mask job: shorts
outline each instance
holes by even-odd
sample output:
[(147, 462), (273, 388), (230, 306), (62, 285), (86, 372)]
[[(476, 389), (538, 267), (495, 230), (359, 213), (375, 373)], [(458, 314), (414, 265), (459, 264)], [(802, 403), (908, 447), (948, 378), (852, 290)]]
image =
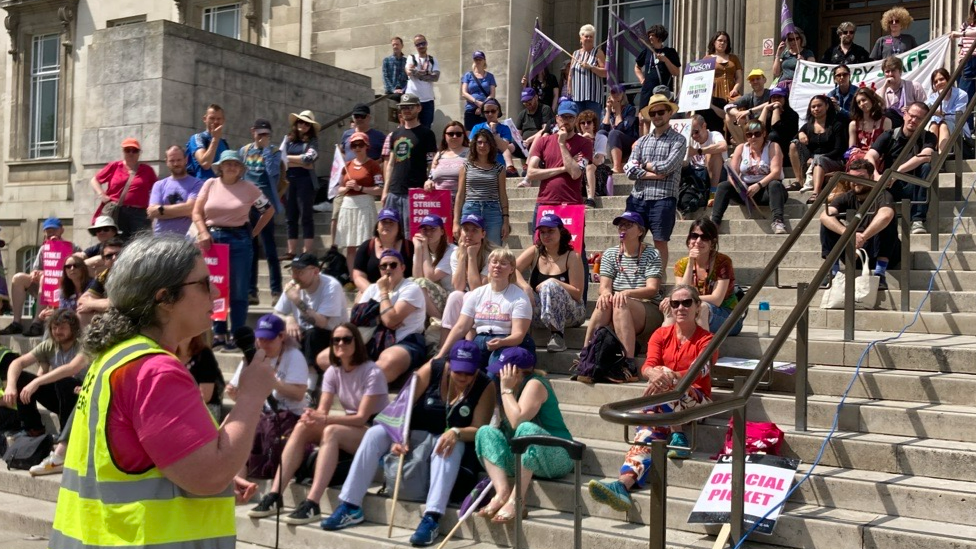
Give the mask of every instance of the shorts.
[(673, 197), (654, 200), (643, 200), (629, 195), (626, 201), (626, 209), (640, 214), (645, 221), (645, 225), (655, 241), (665, 242), (669, 241), (676, 221), (677, 206), (677, 199)]
[(412, 371), (417, 369), (427, 361), (427, 354), (426, 341), (423, 333), (415, 333), (407, 336), (394, 345), (401, 347), (407, 351), (410, 357), (410, 363), (408, 371)]
[(645, 309), (645, 322), (643, 330), (636, 336), (636, 341), (641, 342), (647, 342), (655, 330), (663, 324), (664, 317), (660, 310), (658, 302), (652, 301), (641, 301)]

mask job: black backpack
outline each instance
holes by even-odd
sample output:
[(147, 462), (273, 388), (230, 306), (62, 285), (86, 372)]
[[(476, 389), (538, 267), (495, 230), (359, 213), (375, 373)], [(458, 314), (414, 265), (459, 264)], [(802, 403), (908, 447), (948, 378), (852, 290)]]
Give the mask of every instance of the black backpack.
[(332, 246), (321, 259), (321, 268), (323, 273), (336, 279), (343, 287), (352, 281), (348, 270), (346, 258), (341, 254), (336, 246)]
[(624, 346), (612, 330), (605, 326), (597, 330), (588, 344), (583, 347), (579, 357), (574, 363), (575, 375), (570, 379), (586, 383), (625, 383), (637, 380), (637, 371), (627, 362)]
[(710, 192), (708, 181), (703, 181), (694, 176), (694, 170), (688, 170), (689, 174), (682, 176), (677, 197), (677, 209), (681, 214), (686, 216), (706, 207)]
[(40, 436), (32, 437), (25, 434), (15, 438), (12, 444), (6, 450), (3, 455), (3, 459), (7, 464), (9, 469), (15, 469), (28, 470), (32, 467), (41, 463), (50, 453), (53, 447), (52, 437), (46, 434)]

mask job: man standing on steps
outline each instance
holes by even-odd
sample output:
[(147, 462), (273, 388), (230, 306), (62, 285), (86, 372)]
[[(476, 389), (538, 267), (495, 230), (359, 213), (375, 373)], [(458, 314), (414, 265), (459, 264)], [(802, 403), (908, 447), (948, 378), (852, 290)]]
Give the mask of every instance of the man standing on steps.
[(391, 38), (391, 45), (393, 54), (383, 59), (382, 69), (384, 82), (384, 94), (395, 94), (393, 100), (399, 100), (399, 95), (403, 93), (407, 84), (407, 75), (405, 70), (406, 58), (402, 52), (403, 46), (403, 40), (398, 36)]
[(203, 182), (187, 172), (186, 165), (186, 158), (179, 146), (173, 145), (166, 150), (166, 163), (171, 175), (156, 182), (152, 188), (147, 216), (153, 222), (153, 228), (156, 235), (170, 233), (185, 235), (191, 224), (191, 216), (197, 195), (202, 187)]
[(687, 150), (687, 140), (670, 126), (670, 120), (678, 106), (662, 95), (653, 95), (642, 112), (642, 117), (652, 121), (652, 129), (635, 143), (625, 171), (629, 179), (634, 180), (634, 186), (626, 202), (626, 209), (640, 214), (648, 230), (652, 235), (664, 267), (668, 266), (668, 245), (676, 218), (677, 195), (682, 166)]
[(838, 25), (836, 32), (839, 38), (838, 45), (827, 49), (821, 59), (821, 63), (833, 65), (848, 65), (864, 63), (870, 61), (870, 54), (866, 49), (854, 42), (856, 27), (854, 22), (846, 21)]
[(223, 134), (225, 119), (223, 108), (216, 104), (210, 104), (203, 118), (206, 127), (204, 131), (191, 136), (186, 147), (187, 171), (196, 178), (204, 181), (215, 176), (212, 166), (213, 162), (217, 160), (222, 152), (229, 149), (227, 142), (223, 139)]
[[(894, 167), (896, 171), (913, 175), (920, 178), (928, 178), (931, 168), (930, 161), (936, 151), (937, 138), (934, 134), (920, 127), (920, 123), (929, 108), (922, 102), (913, 102), (908, 107), (904, 116), (904, 123), (902, 127), (882, 133), (864, 157), (876, 166)], [(927, 189), (920, 186), (898, 180), (893, 182), (889, 188), (895, 203), (899, 203), (904, 197), (914, 202), (927, 202)], [(912, 226), (911, 234), (927, 234), (925, 224), (928, 208), (928, 203), (920, 203), (911, 205)], [(915, 131), (925, 132), (915, 143), (914, 154), (898, 167), (893, 166), (893, 162), (901, 152)]]
[(404, 124), (390, 134), (390, 144), (391, 156), (385, 171), (384, 186), (381, 198), (381, 205), (386, 208), (393, 209), (400, 212), (404, 235), (409, 239), (409, 204), (408, 195), (409, 189), (423, 188), (434, 155), (437, 149), (436, 137), (430, 129), (420, 124), (418, 117), (421, 111), (421, 100), (412, 93), (404, 93), (401, 97), (399, 108)]
[(418, 97), (422, 108), (419, 114), (419, 124), (430, 129), (434, 120), (435, 102), (433, 83), (439, 80), (440, 68), (433, 56), (427, 54), (428, 41), (424, 35), (419, 34), (414, 37), (414, 45), (418, 54), (412, 54), (408, 57), (405, 68), (408, 80), (405, 92)]
[(533, 229), (539, 206), (566, 204), (583, 204), (582, 191), (586, 165), (593, 160), (593, 142), (576, 133), (575, 129), (578, 107), (573, 101), (563, 101), (558, 105), (556, 120), (557, 132), (537, 137), (530, 153), (526, 178), (531, 181), (540, 181), (536, 210), (533, 214), (531, 224)]

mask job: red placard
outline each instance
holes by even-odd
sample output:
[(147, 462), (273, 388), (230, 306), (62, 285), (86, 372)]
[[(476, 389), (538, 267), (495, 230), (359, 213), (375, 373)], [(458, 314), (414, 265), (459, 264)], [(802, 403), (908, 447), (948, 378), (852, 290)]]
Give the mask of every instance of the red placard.
[[(553, 213), (562, 219), (564, 225), (571, 235), (571, 242), (575, 251), (580, 254), (584, 237), (585, 213), (585, 205), (578, 205), (563, 204), (559, 205), (547, 205), (539, 206), (537, 214), (536, 226), (543, 215)], [(533, 235), (533, 241), (537, 243), (539, 239)]]
[(210, 273), (210, 283), (217, 289), (219, 296), (214, 299), (212, 321), (226, 321), (228, 317), (229, 305), (229, 277), (230, 273), (229, 254), (229, 245), (215, 243), (210, 246), (209, 251), (202, 253)]
[(41, 256), (41, 267), (43, 271), (41, 286), (41, 305), (58, 307), (60, 298), (60, 286), (64, 264), (69, 256), (73, 253), (72, 243), (61, 240), (49, 240), (43, 244), (40, 252)]
[(438, 215), (445, 221), (445, 235), (449, 242), (453, 242), (453, 207), (450, 190), (440, 190), (428, 191), (421, 189), (409, 189), (410, 218), (410, 234), (408, 238), (419, 232), (419, 226), (423, 218), (427, 215)]

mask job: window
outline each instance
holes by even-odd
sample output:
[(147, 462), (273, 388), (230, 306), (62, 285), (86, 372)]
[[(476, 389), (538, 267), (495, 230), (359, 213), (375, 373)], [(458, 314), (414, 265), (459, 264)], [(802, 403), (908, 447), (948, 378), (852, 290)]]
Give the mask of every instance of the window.
[(58, 143), (57, 138), (57, 124), (59, 104), (60, 64), (60, 37), (57, 33), (33, 37), (31, 53), (28, 156), (32, 159), (53, 157), (57, 156)]
[(241, 3), (205, 8), (203, 11), (203, 29), (221, 35), (240, 40)]
[[(609, 15), (611, 11), (631, 26), (643, 17), (646, 29), (655, 24), (661, 24), (671, 30), (672, 6), (672, 0), (598, 0), (596, 9), (597, 44), (602, 43), (607, 37)], [(617, 53), (616, 73), (621, 84), (639, 86), (633, 68), (637, 57), (624, 48), (618, 46)], [(666, 44), (671, 45), (670, 37)], [(621, 32), (618, 26), (616, 32)]]
[[(16, 272), (29, 273), (33, 272), (35, 260), (39, 252), (40, 248), (35, 246), (30, 246), (21, 249), (18, 254), (20, 258)], [(28, 319), (34, 317), (34, 309), (36, 298), (27, 291), (25, 301), (21, 312), (22, 316)]]
[(140, 15), (121, 19), (111, 20), (107, 22), (107, 27), (110, 28), (136, 24), (146, 22), (146, 15)]

